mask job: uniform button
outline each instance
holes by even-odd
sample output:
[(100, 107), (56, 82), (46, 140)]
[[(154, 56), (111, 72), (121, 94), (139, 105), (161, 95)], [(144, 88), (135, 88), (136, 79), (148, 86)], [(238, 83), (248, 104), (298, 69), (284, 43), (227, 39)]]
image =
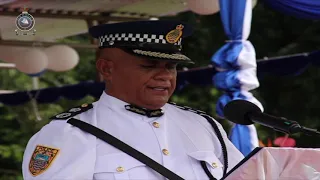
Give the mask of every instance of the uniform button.
[(118, 172), (123, 172), (124, 170), (124, 168), (120, 166), (121, 167), (119, 167), (115, 170)]
[(212, 166), (215, 168), (219, 167), (218, 166), (218, 164), (214, 162), (213, 161)]
[(169, 155), (169, 151), (167, 149), (163, 149), (162, 151), (164, 155)]
[(157, 122), (154, 122), (152, 123), (155, 128), (159, 128), (160, 126), (161, 125)]
[(81, 107), (87, 107), (89, 105), (87, 104), (82, 104)]

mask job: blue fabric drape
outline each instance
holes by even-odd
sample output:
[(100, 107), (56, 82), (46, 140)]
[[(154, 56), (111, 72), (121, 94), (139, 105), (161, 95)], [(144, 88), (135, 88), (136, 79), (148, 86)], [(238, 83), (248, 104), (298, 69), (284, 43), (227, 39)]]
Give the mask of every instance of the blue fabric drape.
[(310, 19), (319, 20), (320, 18), (320, 1), (318, 0), (264, 0), (265, 3), (273, 9), (274, 9), (287, 15), (296, 16), (294, 17), (305, 19)]
[[(250, 6), (250, 10), (246, 7), (247, 5), (247, 0), (219, 0), (220, 6), (220, 11), (221, 19), (224, 29), (225, 33), (229, 39), (223, 47), (222, 47), (212, 56), (211, 61), (214, 66), (218, 72), (214, 75), (212, 79), (214, 86), (221, 90), (229, 92), (229, 91), (240, 92), (243, 84), (242, 85), (239, 79), (239, 69), (243, 68), (239, 62), (239, 57), (240, 53), (244, 50), (244, 42), (249, 34), (250, 28), (250, 23), (248, 26), (248, 22), (251, 22), (251, 13), (245, 17), (245, 11), (252, 11)], [(228, 93), (220, 98), (218, 104), (225, 104), (221, 102), (228, 102), (234, 98), (227, 95), (232, 95), (232, 93)], [(217, 105), (217, 112), (219, 116), (223, 117), (223, 110), (218, 108), (224, 108)], [(255, 58), (255, 53), (253, 47), (249, 53), (253, 54), (250, 59)], [(253, 60), (255, 64), (255, 59)]]
[(248, 126), (241, 125), (237, 125), (237, 128), (233, 128), (232, 127), (230, 135), (231, 133), (230, 139), (233, 144), (241, 151), (239, 152), (243, 152), (244, 156), (248, 155), (252, 150), (252, 145), (249, 143), (241, 143), (247, 141), (248, 141), (247, 137), (250, 137), (250, 130)]
[[(240, 99), (244, 99), (258, 103), (259, 107), (263, 106), (248, 91), (260, 86), (256, 76), (256, 61), (254, 48), (247, 39), (249, 35), (251, 23), (252, 5), (252, 0), (219, 0), (220, 8), (220, 14), (225, 33), (229, 39), (224, 46), (217, 51), (212, 57), (211, 61), (217, 71), (217, 72), (212, 79), (215, 87), (225, 92), (218, 100), (216, 108), (216, 111), (219, 116), (223, 117), (223, 109), (226, 104), (233, 100)], [(249, 127), (236, 124), (232, 127), (232, 132), (230, 138), (234, 145), (245, 155), (251, 152), (254, 148), (258, 146), (257, 135), (249, 131), (249, 129), (256, 129), (253, 125)], [(234, 132), (240, 132), (240, 134)], [(248, 148), (242, 148), (244, 147), (250, 147)]]
[[(238, 68), (239, 66), (237, 63), (237, 58), (243, 47), (243, 44), (240, 42), (234, 41), (230, 41), (217, 51), (211, 59), (213, 64), (214, 65), (223, 69), (229, 69)], [(230, 35), (229, 38), (232, 38)]]

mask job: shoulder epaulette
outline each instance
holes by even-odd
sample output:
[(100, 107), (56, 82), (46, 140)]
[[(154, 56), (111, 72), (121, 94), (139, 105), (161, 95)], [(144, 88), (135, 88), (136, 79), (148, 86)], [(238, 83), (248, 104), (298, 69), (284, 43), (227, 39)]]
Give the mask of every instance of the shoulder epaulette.
[(171, 102), (167, 102), (170, 104), (175, 106), (180, 109), (196, 113), (200, 115), (207, 115), (207, 113), (203, 111), (199, 110), (186, 106), (182, 106), (175, 104), (177, 103)]
[(81, 106), (75, 107), (72, 108), (67, 111), (66, 111), (62, 113), (60, 113), (50, 118), (51, 120), (55, 119), (56, 120), (65, 120), (84, 112), (94, 107), (93, 106), (92, 104), (82, 104)]

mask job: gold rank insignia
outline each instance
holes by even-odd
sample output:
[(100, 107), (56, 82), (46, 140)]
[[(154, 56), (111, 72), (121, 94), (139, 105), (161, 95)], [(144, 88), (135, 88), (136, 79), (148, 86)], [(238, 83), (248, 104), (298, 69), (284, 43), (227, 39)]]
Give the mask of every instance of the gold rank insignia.
[(163, 115), (164, 113), (161, 109), (155, 110), (149, 110), (145, 108), (137, 107), (139, 106), (129, 105), (125, 105), (125, 109), (132, 112), (142, 115), (149, 117), (159, 117)]
[(182, 30), (185, 27), (181, 24), (179, 25), (178, 26), (177, 24), (176, 29), (172, 30), (168, 33), (167, 32), (166, 38), (167, 42), (172, 44), (178, 42), (181, 37), (183, 33)]
[(34, 176), (36, 176), (42, 173), (48, 169), (53, 161), (57, 156), (59, 152), (59, 149), (49, 147), (40, 145), (37, 145), (33, 153), (29, 163), (29, 169), (30, 173)]
[(152, 117), (158, 117), (163, 115), (163, 111), (161, 110), (154, 110), (156, 111), (151, 111), (149, 116)]
[(136, 107), (131, 107), (130, 111), (131, 110), (133, 112), (135, 112), (139, 114), (146, 115), (147, 114), (146, 110), (140, 109)]

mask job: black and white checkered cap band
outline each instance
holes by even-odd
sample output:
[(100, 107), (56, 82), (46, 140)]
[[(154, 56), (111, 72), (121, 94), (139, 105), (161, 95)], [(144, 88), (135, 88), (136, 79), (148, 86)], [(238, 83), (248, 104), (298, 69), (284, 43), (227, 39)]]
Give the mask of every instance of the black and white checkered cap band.
[[(124, 33), (118, 33), (114, 34), (110, 34), (102, 36), (99, 37), (100, 45), (101, 46), (110, 45), (114, 45), (112, 44), (117, 41), (138, 42), (157, 43), (166, 44), (168, 43), (165, 38), (165, 35), (144, 34), (142, 34)], [(180, 46), (181, 44), (182, 38), (181, 38), (173, 45), (177, 45)]]

